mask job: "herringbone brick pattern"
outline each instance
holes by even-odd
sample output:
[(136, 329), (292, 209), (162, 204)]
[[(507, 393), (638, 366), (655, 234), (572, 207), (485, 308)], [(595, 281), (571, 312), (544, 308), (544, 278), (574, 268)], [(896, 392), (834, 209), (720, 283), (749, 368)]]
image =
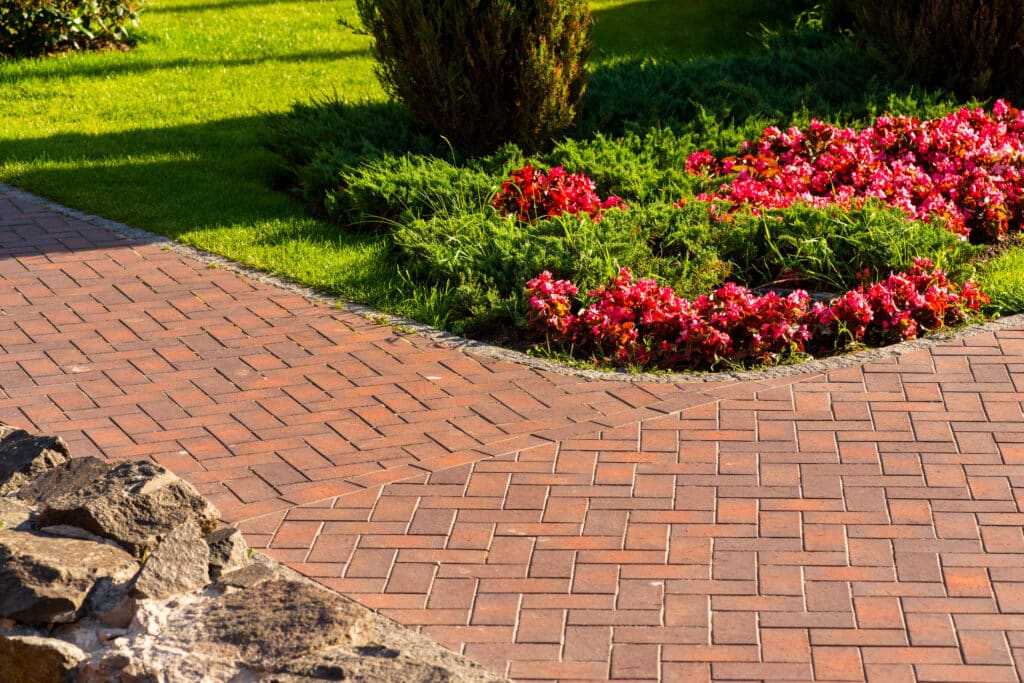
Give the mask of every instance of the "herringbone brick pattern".
[(1024, 648), (1024, 330), (990, 332), (863, 366), (773, 381), (675, 385), (596, 382), (483, 359), (369, 323), (364, 319), (58, 214), (0, 191), (0, 420), (64, 435), (78, 455), (155, 459), (194, 483), (265, 552), (517, 680), (808, 680), (959, 681), (1020, 680)]
[(1000, 332), (760, 392), (752, 399), (730, 399), (441, 471), (287, 512), (272, 531), (268, 528), (270, 551), (323, 582), (516, 679), (1017, 681), (1024, 644), (1024, 515), (1020, 512), (1024, 467), (1023, 381), (1024, 332)]
[(416, 336), (405, 335), (328, 306), (311, 304), (300, 296), (56, 214), (30, 202), (0, 195), (0, 348), (0, 419), (62, 434), (77, 453), (100, 452), (111, 458), (149, 457), (187, 477), (218, 505), (227, 520), (236, 521), (548, 441), (558, 434), (662, 414), (678, 405), (707, 402), (718, 392), (748, 391), (742, 384), (724, 382), (703, 388), (594, 382), (498, 362), (484, 362)]

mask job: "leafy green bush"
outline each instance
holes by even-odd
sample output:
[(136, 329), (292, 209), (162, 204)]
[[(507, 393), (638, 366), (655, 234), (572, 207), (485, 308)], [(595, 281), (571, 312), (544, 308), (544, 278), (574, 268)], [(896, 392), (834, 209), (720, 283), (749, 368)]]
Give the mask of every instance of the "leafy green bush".
[(81, 49), (112, 44), (129, 44), (133, 38), (133, 31), (138, 23), (139, 0), (0, 0), (0, 55), (20, 57), (39, 55), (73, 49)]
[(1017, 0), (865, 0), (850, 4), (859, 32), (886, 60), (905, 70), (904, 74), (931, 86), (942, 86), (968, 97), (1004, 97), (1016, 101), (1024, 92), (1020, 76), (1024, 68), (1024, 4)]
[(729, 227), (712, 220), (707, 205), (701, 202), (692, 202), (678, 208), (666, 203), (634, 205), (627, 211), (607, 212), (601, 219), (605, 229), (646, 244), (646, 251), (636, 254), (633, 261), (620, 260), (618, 266), (630, 267), (638, 276), (657, 277), (682, 296), (693, 297), (706, 293), (723, 282), (733, 274), (733, 265), (722, 258), (720, 251), (722, 230)]
[(473, 152), (489, 152), (508, 140), (531, 148), (571, 125), (585, 87), (585, 62), (590, 51), (589, 30), (591, 20), (587, 0), (356, 0), (361, 21), (373, 37), (378, 77), (387, 92), (403, 102), (415, 121), (450, 140), (456, 147)]
[(677, 135), (672, 129), (652, 129), (641, 134), (631, 133), (618, 137), (607, 136), (599, 133), (588, 139), (567, 139), (560, 142), (548, 153), (543, 155), (540, 164), (546, 167), (563, 166), (568, 169), (585, 173), (600, 189), (603, 194), (628, 198), (629, 202), (672, 202), (691, 192), (696, 180), (686, 171), (686, 156), (696, 143), (691, 135)]
[(980, 287), (988, 294), (991, 301), (985, 312), (1002, 315), (1024, 312), (1024, 237), (1017, 236), (1012, 243), (1013, 248), (1005, 249), (986, 262), (979, 268), (978, 279)]

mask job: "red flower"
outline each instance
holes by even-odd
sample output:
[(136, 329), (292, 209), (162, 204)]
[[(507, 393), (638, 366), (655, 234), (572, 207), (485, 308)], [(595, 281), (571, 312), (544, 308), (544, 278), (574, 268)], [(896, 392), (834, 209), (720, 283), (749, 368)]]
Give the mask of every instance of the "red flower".
[(604, 211), (612, 208), (627, 209), (627, 205), (618, 197), (610, 196), (603, 200), (597, 195), (594, 183), (582, 174), (568, 174), (562, 166), (552, 168), (547, 174), (538, 171), (529, 165), (512, 172), (492, 201), (492, 205), (504, 215), (514, 215), (525, 221), (534, 221), (546, 217), (554, 217), (567, 213), (575, 215), (586, 214), (597, 222)]

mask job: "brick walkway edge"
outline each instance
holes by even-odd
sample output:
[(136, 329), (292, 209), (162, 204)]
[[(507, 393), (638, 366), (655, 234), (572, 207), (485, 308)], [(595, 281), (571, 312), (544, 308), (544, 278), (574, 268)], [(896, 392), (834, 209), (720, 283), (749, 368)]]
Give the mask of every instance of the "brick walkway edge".
[(480, 358), (390, 328), (111, 231), (0, 187), (0, 421), (64, 436), (76, 455), (152, 459), (192, 482), (265, 553), (515, 680), (624, 680), (1019, 681), (1024, 662), (1024, 328), (990, 331), (863, 365), (772, 380), (681, 384), (596, 381)]

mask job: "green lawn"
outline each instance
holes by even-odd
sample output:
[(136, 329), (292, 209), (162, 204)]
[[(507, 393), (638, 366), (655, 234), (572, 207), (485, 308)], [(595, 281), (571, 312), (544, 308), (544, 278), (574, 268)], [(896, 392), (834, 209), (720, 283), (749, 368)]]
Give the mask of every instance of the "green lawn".
[[(369, 39), (338, 24), (338, 19), (356, 19), (353, 0), (326, 2), (314, 0), (150, 0), (141, 16), (141, 42), (131, 53), (72, 54), (50, 58), (0, 62), (0, 179), (70, 206), (128, 223), (352, 299), (414, 316), (419, 306), (397, 282), (381, 239), (341, 235), (335, 227), (310, 219), (301, 207), (270, 187), (275, 160), (263, 147), (266, 125), (296, 103), (335, 95), (350, 100), (384, 97), (373, 75)], [(681, 57), (754, 46), (760, 24), (778, 19), (757, 0), (594, 0), (596, 61), (636, 53)]]

